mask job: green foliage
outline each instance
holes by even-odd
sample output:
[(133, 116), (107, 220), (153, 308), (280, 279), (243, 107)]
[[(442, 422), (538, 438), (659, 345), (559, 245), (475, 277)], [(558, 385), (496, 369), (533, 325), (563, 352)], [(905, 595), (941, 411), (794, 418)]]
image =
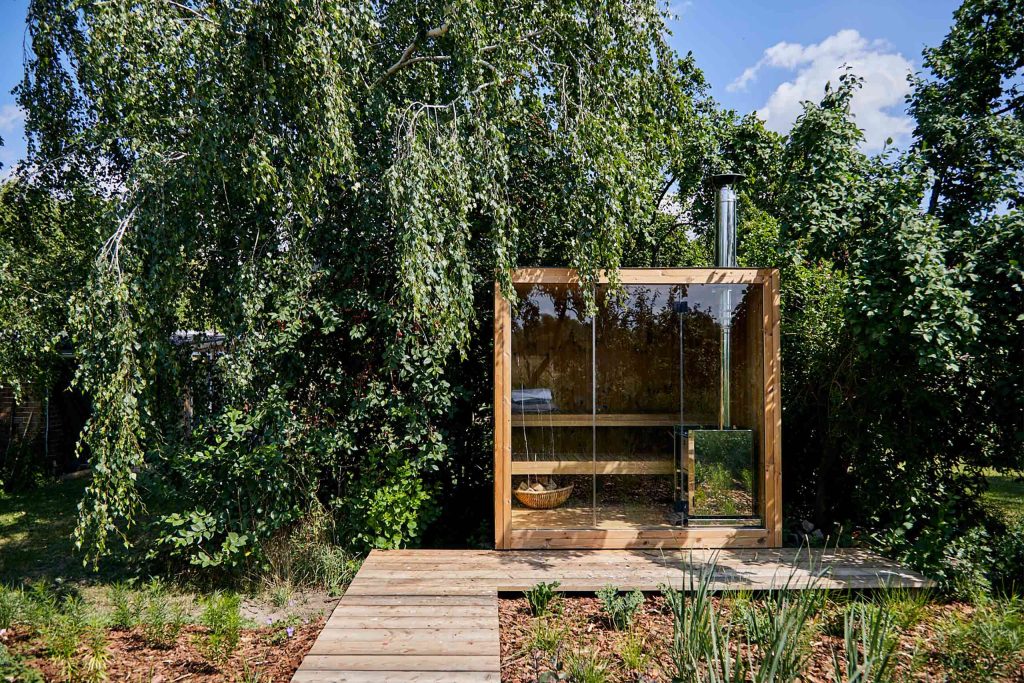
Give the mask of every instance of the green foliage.
[(570, 653), (565, 659), (565, 671), (569, 680), (575, 683), (605, 683), (611, 679), (608, 663), (595, 651), (584, 650)]
[(538, 650), (549, 655), (556, 654), (566, 635), (565, 629), (560, 627), (555, 620), (547, 618), (537, 618), (532, 622), (529, 646), (531, 650)]
[[(739, 683), (747, 681), (752, 663), (730, 647), (733, 634), (732, 623), (723, 624), (712, 600), (711, 583), (714, 577), (714, 562), (710, 565), (702, 565), (698, 574), (689, 576), (689, 585), (682, 591), (663, 586), (662, 591), (672, 616), (673, 626), (673, 635), (668, 654), (670, 663), (666, 670), (675, 683), (702, 683), (709, 680), (718, 683)], [(749, 605), (749, 597), (743, 597), (736, 603), (745, 608)]]
[(153, 580), (146, 588), (143, 595), (140, 618), (143, 640), (152, 647), (163, 648), (173, 647), (177, 642), (178, 638), (186, 623), (186, 613), (184, 608), (180, 603), (173, 601), (169, 595), (166, 587), (159, 580)]
[[(72, 287), (66, 325), (80, 364), (78, 379), (95, 410), (83, 441), (94, 467), (76, 538), (83, 549), (102, 555), (140, 518), (143, 502), (136, 472), (154, 480), (170, 505), (157, 522), (161, 550), (172, 559), (236, 572), (259, 560), (263, 543), (296, 519), (316, 495), (342, 523), (341, 536), (357, 549), (415, 543), (440, 513), (443, 500), (485, 480), (484, 468), (464, 465), (487, 435), (476, 415), (487, 393), (480, 361), (490, 308), (480, 305), (496, 273), (505, 286), (512, 265), (569, 264), (592, 284), (599, 268), (617, 268), (627, 254), (662, 261), (700, 252), (658, 204), (670, 188), (696, 192), (715, 147), (712, 105), (692, 57), (679, 58), (666, 44), (664, 10), (651, 0), (604, 3), (580, 0), (547, 6), (436, 2), (381, 5), (320, 0), (306, 6), (244, 5), (227, 10), (205, 1), (135, 6), (121, 2), (81, 5), (70, 0), (32, 0), (28, 15), (30, 54), (18, 98), (26, 112), (32, 187), (74, 200), (69, 210), (85, 216), (80, 197), (95, 197), (88, 265)], [(215, 330), (226, 335), (224, 354), (200, 360), (170, 342), (175, 330)], [(192, 424), (183, 427), (180, 399), (191, 394)]]
[(242, 620), (240, 609), (241, 601), (237, 594), (217, 593), (206, 600), (200, 622), (207, 630), (205, 634), (199, 637), (199, 645), (205, 657), (216, 663), (221, 664), (227, 661), (233, 652), (237, 649), (241, 634)]
[(0, 642), (0, 680), (17, 681), (20, 683), (44, 683), (44, 677), (38, 670), (31, 667), (22, 661), (22, 659), (11, 654), (5, 645)]
[(630, 630), (619, 644), (617, 652), (626, 670), (635, 674), (641, 674), (645, 672), (651, 660), (650, 649), (645, 637)]
[(22, 613), (25, 600), (21, 589), (9, 588), (0, 583), (0, 629), (8, 629), (12, 626)]
[(637, 589), (628, 593), (620, 593), (617, 587), (609, 585), (599, 590), (596, 594), (609, 621), (616, 630), (625, 630), (631, 627), (635, 615), (644, 602), (644, 594)]
[(956, 612), (950, 613), (938, 626), (938, 658), (950, 673), (951, 681), (972, 681), (984, 678), (998, 679), (1024, 664), (1024, 608), (1018, 598), (1006, 601), (984, 601), (972, 614), (966, 615)]
[(129, 584), (124, 582), (117, 582), (108, 587), (108, 597), (111, 607), (109, 622), (111, 628), (123, 630), (130, 630), (139, 624), (143, 603), (141, 596), (133, 590)]
[(837, 653), (833, 651), (833, 675), (836, 683), (883, 683), (892, 679), (895, 672), (895, 654), (898, 643), (894, 618), (889, 610), (884, 607), (874, 608), (861, 603), (853, 603), (846, 613), (844, 623), (845, 667), (843, 666)]
[(532, 612), (535, 617), (545, 616), (548, 614), (553, 602), (557, 601), (560, 594), (556, 592), (560, 582), (555, 581), (550, 583), (541, 582), (523, 592), (525, 596)]

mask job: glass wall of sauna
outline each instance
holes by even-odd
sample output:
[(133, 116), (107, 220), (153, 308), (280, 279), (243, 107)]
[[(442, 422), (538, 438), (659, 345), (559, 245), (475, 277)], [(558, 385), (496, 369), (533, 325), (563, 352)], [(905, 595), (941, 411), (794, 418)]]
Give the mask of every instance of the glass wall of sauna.
[(761, 288), (747, 285), (627, 285), (615, 293), (605, 286), (597, 288), (597, 315), (587, 316), (581, 290), (573, 284), (518, 284), (512, 312), (512, 529), (637, 529), (687, 526), (761, 526), (760, 481), (763, 443), (763, 324)]

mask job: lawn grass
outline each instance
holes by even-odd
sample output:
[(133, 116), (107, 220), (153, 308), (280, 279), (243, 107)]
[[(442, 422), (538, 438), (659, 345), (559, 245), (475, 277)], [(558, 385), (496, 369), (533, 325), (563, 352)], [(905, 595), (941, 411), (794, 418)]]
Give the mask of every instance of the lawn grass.
[(986, 470), (985, 474), (989, 487), (988, 491), (983, 495), (983, 499), (986, 504), (1003, 516), (1010, 522), (1024, 518), (1024, 474), (1016, 475), (1009, 473), (1001, 473), (994, 470)]
[(0, 582), (12, 582), (44, 578), (80, 579), (86, 576), (87, 571), (82, 565), (81, 558), (76, 552), (71, 537), (77, 518), (77, 505), (87, 485), (86, 479), (70, 479), (27, 491), (0, 495)]

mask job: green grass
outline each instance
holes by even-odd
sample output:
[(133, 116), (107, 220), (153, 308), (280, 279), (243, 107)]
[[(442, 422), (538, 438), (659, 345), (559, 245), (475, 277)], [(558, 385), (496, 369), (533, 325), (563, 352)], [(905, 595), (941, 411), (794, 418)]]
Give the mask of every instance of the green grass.
[(990, 488), (983, 496), (984, 502), (1000, 513), (1009, 521), (1024, 517), (1024, 481), (1021, 477), (1006, 473), (998, 473), (993, 470), (987, 470), (985, 474)]
[(28, 491), (11, 494), (0, 494), (0, 583), (47, 577), (78, 578), (86, 573), (75, 551), (71, 536), (76, 523), (77, 505), (83, 494), (87, 482), (83, 478), (61, 482)]

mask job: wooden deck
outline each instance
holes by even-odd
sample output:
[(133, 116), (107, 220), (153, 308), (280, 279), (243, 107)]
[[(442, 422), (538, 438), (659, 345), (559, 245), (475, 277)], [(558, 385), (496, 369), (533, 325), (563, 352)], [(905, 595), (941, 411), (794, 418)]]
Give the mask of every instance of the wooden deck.
[(498, 592), (521, 591), (543, 581), (559, 581), (561, 592), (591, 592), (611, 583), (625, 590), (656, 591), (664, 584), (684, 589), (702, 568), (714, 562), (714, 587), (721, 590), (738, 589), (763, 590), (780, 587), (843, 589), (891, 587), (926, 587), (932, 584), (923, 576), (867, 551), (856, 549), (826, 550), (707, 550), (537, 551), (412, 550), (372, 551), (292, 680), (297, 683), (313, 682), (446, 681), (453, 683), (500, 680)]

